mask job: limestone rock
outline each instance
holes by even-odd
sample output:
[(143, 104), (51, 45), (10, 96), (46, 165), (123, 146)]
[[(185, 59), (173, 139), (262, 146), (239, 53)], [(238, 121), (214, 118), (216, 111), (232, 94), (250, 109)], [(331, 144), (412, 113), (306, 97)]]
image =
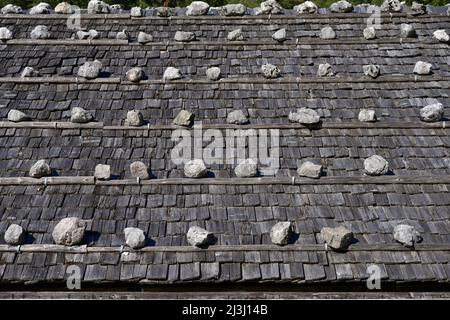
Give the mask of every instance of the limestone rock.
[(145, 179), (149, 179), (150, 178), (148, 170), (148, 168), (143, 162), (139, 161), (136, 161), (130, 164), (130, 170), (132, 177), (137, 178), (139, 178), (143, 180)]
[(374, 65), (372, 64), (370, 65), (364, 65), (363, 67), (363, 71), (364, 75), (369, 76), (373, 78), (377, 78), (379, 76), (380, 72), (380, 68), (378, 65)]
[(195, 117), (194, 114), (186, 110), (181, 110), (177, 115), (173, 121), (174, 126), (175, 125), (182, 126), (190, 126), (192, 123)]
[(353, 11), (353, 5), (347, 1), (343, 0), (331, 4), (329, 8), (330, 8), (331, 12), (338, 13), (348, 13)]
[(420, 3), (414, 2), (413, 2), (411, 6), (409, 14), (413, 16), (423, 15), (427, 13), (427, 9), (425, 5)]
[(51, 169), (44, 159), (40, 159), (42, 160), (38, 160), (30, 169), (29, 172), (29, 176), (33, 177), (34, 178), (39, 178), (52, 175), (51, 174)]
[(75, 12), (70, 4), (66, 2), (62, 2), (58, 4), (57, 4), (55, 8), (55, 13), (60, 14), (71, 14)]
[(80, 40), (91, 39), (95, 39), (99, 38), (99, 34), (96, 30), (92, 29), (91, 30), (85, 31), (81, 30), (77, 31), (76, 35)]
[(11, 40), (13, 38), (13, 34), (12, 33), (9, 29), (5, 27), (1, 27), (0, 30), (0, 41), (4, 41)]
[(361, 122), (376, 122), (377, 120), (375, 112), (375, 110), (371, 109), (361, 109), (358, 115), (358, 120)]
[(382, 157), (378, 155), (372, 155), (372, 156), (364, 160), (364, 169), (366, 174), (372, 176), (377, 176), (386, 174), (389, 170), (389, 163)]
[(97, 164), (95, 168), (95, 172), (94, 175), (96, 179), (103, 180), (110, 180), (111, 178), (111, 173), (110, 166), (108, 165), (101, 164)]
[(25, 67), (22, 72), (20, 77), (22, 78), (33, 77), (37, 77), (41, 74), (38, 71), (31, 67)]
[(402, 5), (400, 1), (398, 0), (385, 0), (381, 6), (380, 8), (382, 12), (401, 12), (402, 8)]
[(23, 112), (18, 110), (12, 109), (8, 112), (8, 121), (14, 122), (18, 122), (30, 120), (30, 117)]
[(167, 67), (164, 72), (163, 76), (163, 80), (174, 80), (181, 79), (182, 77), (180, 70), (176, 68), (172, 67)]
[(195, 226), (191, 226), (193, 227), (190, 227), (187, 233), (187, 240), (189, 244), (193, 246), (200, 247), (212, 244), (214, 240), (214, 236), (213, 233), (209, 232), (206, 230), (202, 228)]
[(87, 12), (88, 10), (88, 14), (97, 14), (101, 13), (105, 14), (110, 12), (110, 6), (106, 3), (104, 1), (96, 0), (92, 0), (88, 3)]
[(1, 9), (1, 13), (4, 14), (19, 14), (23, 13), (23, 11), (21, 7), (16, 5), (11, 4), (7, 4)]
[(225, 16), (242, 16), (246, 13), (247, 9), (244, 5), (240, 4), (228, 4), (223, 6), (218, 9), (220, 15)]
[(257, 15), (261, 15), (278, 14), (282, 14), (284, 11), (283, 7), (275, 0), (266, 0), (268, 1), (261, 2), (259, 9), (257, 9), (256, 14)]
[(315, 164), (309, 161), (305, 161), (300, 167), (297, 171), (298, 175), (300, 176), (312, 178), (317, 179), (322, 175), (323, 169), (322, 165)]
[(376, 38), (376, 31), (374, 27), (366, 27), (363, 31), (363, 35), (366, 40), (371, 40)]
[(33, 15), (36, 14), (50, 14), (52, 9), (50, 5), (47, 3), (43, 3), (43, 2), (34, 6), (30, 9), (29, 14)]
[(93, 79), (97, 78), (100, 74), (102, 68), (102, 64), (99, 60), (95, 60), (93, 61), (89, 61), (85, 62), (81, 67), (80, 65), (77, 75), (86, 79)]
[(417, 37), (417, 35), (416, 31), (412, 25), (408, 24), (402, 23), (400, 27), (400, 37), (403, 38), (413, 38)]
[(326, 63), (324, 64), (320, 64), (318, 68), (317, 75), (317, 76), (322, 77), (327, 77), (332, 76), (334, 75), (331, 64)]
[(75, 107), (71, 109), (71, 122), (76, 123), (87, 123), (93, 120), (94, 118), (91, 112), (79, 107)]
[(184, 169), (184, 173), (187, 178), (202, 178), (207, 176), (208, 172), (208, 171), (203, 160), (199, 159), (196, 159), (189, 161), (185, 164)]
[(322, 228), (320, 233), (322, 238), (327, 245), (333, 249), (338, 251), (342, 251), (346, 250), (353, 240), (354, 236), (352, 232), (346, 228), (342, 226), (334, 228), (326, 227)]
[(132, 17), (141, 17), (143, 16), (143, 12), (141, 7), (132, 7), (130, 11), (131, 18)]
[(6, 231), (4, 235), (4, 239), (7, 244), (12, 245), (21, 245), (25, 242), (26, 234), (23, 228), (20, 226), (16, 224), (11, 224)]
[(444, 109), (442, 104), (440, 103), (433, 103), (435, 104), (431, 104), (424, 107), (420, 110), (420, 119), (425, 122), (436, 122), (441, 120), (444, 114)]
[(271, 228), (270, 235), (271, 240), (273, 244), (281, 245), (285, 245), (288, 244), (293, 232), (293, 224), (290, 222), (278, 222)]
[(268, 79), (272, 79), (280, 77), (281, 73), (279, 69), (279, 68), (274, 65), (270, 64), (264, 64), (263, 66), (262, 64), (261, 71), (263, 76)]
[(275, 32), (272, 36), (273, 39), (279, 42), (282, 42), (286, 40), (286, 29), (284, 28), (281, 29)]
[(257, 163), (252, 159), (245, 159), (238, 164), (234, 170), (237, 177), (241, 178), (254, 177), (257, 175)]
[(205, 15), (208, 13), (210, 6), (206, 2), (200, 1), (193, 1), (188, 7), (187, 5), (186, 15), (189, 16), (198, 16)]
[(145, 44), (153, 41), (153, 36), (144, 32), (139, 32), (137, 40), (139, 44)]
[(247, 117), (242, 110), (237, 110), (230, 112), (227, 116), (227, 120), (226, 120), (228, 124), (238, 124), (240, 125), (247, 124), (249, 121)]
[(394, 239), (400, 243), (407, 247), (414, 247), (414, 244), (422, 241), (422, 239), (419, 232), (412, 226), (405, 224), (401, 224), (394, 227)]
[(141, 126), (143, 123), (143, 116), (141, 112), (137, 110), (131, 110), (127, 112), (127, 116), (125, 121), (125, 125), (128, 126)]
[(145, 74), (142, 68), (138, 67), (134, 67), (126, 72), (126, 76), (129, 81), (134, 82), (138, 82), (144, 79), (145, 75)]
[(416, 62), (413, 72), (417, 74), (423, 75), (427, 75), (431, 73), (432, 64), (425, 62), (421, 61), (417, 61), (419, 62)]
[(331, 27), (328, 26), (321, 29), (320, 38), (323, 39), (327, 39), (325, 40), (331, 39), (335, 39), (336, 37), (336, 35), (334, 31)]
[(290, 112), (288, 117), (291, 122), (297, 122), (303, 124), (314, 124), (320, 122), (320, 117), (318, 113), (314, 110), (307, 108), (301, 108), (297, 109), (297, 112)]
[(124, 229), (124, 231), (125, 241), (127, 245), (133, 249), (137, 249), (141, 248), (145, 246), (146, 238), (143, 230), (136, 228), (132, 227), (128, 227)]
[(70, 246), (80, 244), (83, 240), (85, 233), (86, 227), (86, 223), (82, 220), (75, 217), (63, 218), (53, 229), (52, 236), (55, 243), (61, 245)]
[(116, 35), (116, 39), (119, 40), (129, 40), (129, 35), (127, 31), (125, 30), (123, 30), (119, 32)]
[(220, 79), (221, 75), (221, 71), (219, 67), (211, 67), (206, 70), (206, 75), (209, 80), (211, 80), (216, 81)]
[(46, 25), (38, 25), (31, 31), (30, 35), (31, 39), (35, 40), (40, 39), (48, 39), (52, 36), (51, 35)]
[(227, 40), (232, 41), (240, 41), (244, 40), (244, 37), (241, 29), (237, 29), (228, 33), (227, 38)]
[(174, 38), (175, 41), (182, 42), (187, 42), (194, 41), (196, 38), (195, 34), (192, 32), (180, 31), (176, 31)]
[(310, 1), (306, 1), (301, 4), (298, 5), (293, 8), (296, 13), (297, 11), (297, 14), (302, 14), (309, 13), (311, 14), (316, 13), (318, 12), (318, 8), (316, 4), (314, 2)]
[(433, 32), (433, 37), (439, 41), (442, 42), (448, 43), (450, 39), (450, 37), (445, 30), (437, 30)]

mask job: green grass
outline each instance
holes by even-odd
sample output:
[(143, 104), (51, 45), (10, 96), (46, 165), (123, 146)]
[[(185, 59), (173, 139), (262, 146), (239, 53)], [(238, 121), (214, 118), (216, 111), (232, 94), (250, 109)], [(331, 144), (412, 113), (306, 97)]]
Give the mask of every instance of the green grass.
[[(125, 6), (125, 8), (130, 8), (134, 6), (151, 7), (162, 6), (163, 0), (107, 0), (105, 1), (111, 4), (121, 4)], [(0, 0), (0, 6), (2, 7), (7, 4), (13, 3), (22, 7), (23, 8), (29, 8), (40, 2), (47, 2), (53, 7), (64, 0)], [(206, 2), (213, 6), (219, 6), (230, 3), (241, 3), (249, 7), (256, 7), (260, 5), (261, 0), (210, 0)], [(290, 8), (305, 1), (303, 0), (277, 0), (284, 8)], [(419, 2), (436, 6), (442, 6), (447, 4), (449, 0), (416, 0)], [(185, 7), (193, 0), (170, 0), (170, 6), (175, 7), (173, 6)], [(77, 5), (85, 9), (89, 0), (65, 0), (73, 5)], [(381, 4), (384, 0), (351, 0), (350, 2), (357, 4), (366, 3)], [(329, 7), (330, 4), (338, 0), (320, 0), (314, 1), (319, 7)], [(405, 1), (409, 4), (413, 1), (412, 0)]]

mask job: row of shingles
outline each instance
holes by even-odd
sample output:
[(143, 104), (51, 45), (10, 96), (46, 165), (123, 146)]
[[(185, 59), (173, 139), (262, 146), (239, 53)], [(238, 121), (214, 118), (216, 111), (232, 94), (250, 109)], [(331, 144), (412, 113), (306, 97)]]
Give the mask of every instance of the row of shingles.
[[(24, 176), (35, 161), (46, 157), (56, 174), (64, 176), (75, 176), (92, 175), (96, 163), (106, 163), (112, 165), (113, 174), (126, 178), (131, 178), (128, 166), (132, 161), (145, 159), (155, 178), (183, 177), (182, 169), (170, 161), (170, 153), (175, 144), (171, 139), (171, 130), (134, 131), (126, 130), (67, 130), (16, 128), (0, 129), (0, 141), (4, 148), (0, 153), (0, 160), (3, 176)], [(373, 128), (370, 133), (365, 129), (326, 129), (309, 131), (305, 129), (291, 130), (282, 130), (280, 142), (280, 169), (276, 176), (292, 176), (302, 161), (308, 160), (319, 161), (324, 165), (328, 176), (361, 176), (363, 172), (363, 160), (375, 154), (379, 154), (387, 159), (394, 174), (399, 176), (441, 174), (447, 170), (448, 143), (444, 129), (395, 129), (389, 130)], [(233, 165), (216, 164), (209, 168), (218, 177), (233, 177)]]

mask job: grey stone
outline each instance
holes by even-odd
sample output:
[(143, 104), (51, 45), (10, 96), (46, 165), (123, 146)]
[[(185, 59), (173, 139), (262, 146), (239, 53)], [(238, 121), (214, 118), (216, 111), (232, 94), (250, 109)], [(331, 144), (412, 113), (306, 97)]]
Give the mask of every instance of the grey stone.
[(423, 75), (427, 75), (431, 73), (432, 64), (425, 62), (421, 61), (417, 61), (419, 62), (416, 62), (413, 72), (417, 74)]
[(284, 28), (281, 29), (275, 32), (272, 36), (273, 39), (279, 42), (282, 42), (286, 40), (286, 29)]
[(33, 177), (34, 178), (39, 178), (52, 175), (51, 174), (51, 169), (44, 159), (40, 159), (42, 160), (38, 160), (30, 169), (29, 172), (29, 176)]
[(382, 4), (380, 8), (381, 8), (381, 11), (386, 12), (400, 12), (402, 9), (402, 5), (400, 1), (398, 0), (385, 0)]
[(189, 161), (185, 164), (184, 169), (184, 173), (187, 178), (199, 178), (206, 177), (208, 173), (208, 171), (203, 160), (199, 159), (196, 159)]
[(95, 172), (94, 175), (96, 179), (103, 180), (110, 180), (111, 178), (111, 172), (110, 165), (98, 164), (97, 164), (95, 168)]
[(12, 109), (8, 112), (8, 121), (14, 122), (18, 122), (30, 120), (30, 117), (23, 112), (18, 110)]
[(400, 37), (403, 38), (413, 38), (417, 37), (417, 35), (416, 31), (412, 25), (408, 24), (402, 23), (400, 27)]
[(366, 40), (371, 40), (376, 38), (376, 31), (374, 27), (366, 27), (363, 31), (363, 35)]
[(422, 237), (421, 237), (419, 232), (412, 226), (405, 224), (400, 224), (396, 226), (395, 226), (393, 235), (395, 240), (400, 243), (404, 245), (406, 247), (414, 247), (414, 244), (422, 241)]
[(227, 40), (232, 41), (240, 41), (244, 40), (244, 37), (241, 29), (237, 29), (228, 33), (227, 38)]
[(326, 227), (322, 228), (320, 234), (325, 243), (330, 247), (335, 250), (342, 251), (346, 250), (353, 240), (354, 236), (352, 232), (343, 226), (340, 226), (335, 228)]
[(317, 76), (322, 77), (327, 77), (332, 76), (334, 75), (331, 64), (326, 63), (324, 64), (320, 64), (318, 68), (317, 75)]
[(126, 30), (123, 30), (119, 32), (116, 35), (116, 39), (119, 40), (129, 40), (129, 35)]
[(236, 167), (234, 171), (235, 171), (236, 176), (240, 178), (255, 177), (257, 174), (257, 163), (252, 159), (245, 159), (240, 162)]
[(70, 246), (80, 244), (83, 240), (85, 234), (86, 226), (86, 222), (78, 218), (74, 217), (63, 218), (53, 229), (52, 236), (55, 243), (61, 245)]
[(279, 69), (275, 66), (271, 64), (263, 64), (261, 68), (262, 75), (266, 78), (268, 79), (272, 79), (280, 77), (281, 73)]
[(12, 245), (21, 245), (25, 242), (26, 234), (23, 228), (20, 226), (16, 224), (11, 224), (6, 231), (4, 235), (4, 239), (7, 244)]
[(110, 6), (106, 3), (104, 1), (96, 0), (90, 0), (87, 8), (88, 14), (94, 14), (103, 13), (105, 14), (110, 12)]
[(386, 160), (382, 157), (378, 155), (372, 155), (372, 156), (364, 160), (364, 170), (367, 175), (373, 176), (377, 176), (386, 174), (389, 170), (389, 164), (387, 160)]
[(193, 227), (190, 227), (187, 233), (187, 240), (189, 244), (193, 246), (200, 247), (212, 244), (214, 240), (214, 236), (213, 233), (209, 232), (206, 230), (200, 227), (196, 226), (191, 226)]
[(272, 227), (270, 233), (271, 242), (277, 245), (284, 245), (288, 244), (293, 232), (293, 224), (290, 222), (278, 222)]
[(136, 161), (130, 164), (130, 170), (132, 177), (141, 179), (145, 180), (150, 178), (148, 170), (148, 168), (143, 162), (139, 161)]
[(409, 10), (410, 15), (414, 16), (423, 15), (427, 13), (427, 9), (425, 5), (420, 3), (414, 2), (413, 2), (411, 6), (410, 11)]
[(130, 11), (130, 15), (133, 17), (139, 17), (143, 16), (143, 12), (141, 7), (132, 7)]
[(194, 114), (186, 110), (181, 110), (177, 115), (173, 121), (174, 126), (175, 125), (184, 126), (190, 126), (195, 117)]
[(69, 3), (65, 2), (60, 2), (62, 3), (57, 4), (55, 8), (55, 13), (60, 14), (71, 14), (75, 12), (75, 11)]
[(336, 35), (333, 29), (329, 26), (328, 26), (321, 29), (320, 38), (323, 39), (335, 39), (336, 37)]
[(126, 76), (129, 81), (134, 82), (138, 82), (144, 79), (145, 75), (145, 74), (142, 68), (138, 67), (134, 67), (126, 72)]
[(369, 76), (373, 78), (377, 78), (379, 76), (380, 72), (380, 68), (378, 65), (374, 65), (372, 64), (370, 65), (364, 65), (363, 67), (363, 71), (364, 75)]
[(12, 33), (9, 29), (5, 27), (1, 27), (0, 30), (0, 41), (4, 41), (11, 40), (13, 38), (13, 34)]
[(375, 110), (371, 109), (361, 109), (358, 115), (358, 120), (361, 122), (376, 122), (377, 120), (375, 112)]
[(128, 126), (141, 126), (143, 123), (143, 117), (142, 113), (138, 110), (131, 110), (127, 112), (127, 115), (125, 121), (125, 125)]
[(163, 76), (163, 80), (174, 80), (181, 79), (182, 77), (180, 70), (176, 68), (172, 67), (167, 67), (164, 72)]
[(51, 35), (46, 25), (38, 25), (31, 31), (30, 35), (31, 39), (35, 40), (42, 39), (47, 39), (51, 37)]
[(242, 16), (246, 13), (247, 9), (243, 4), (228, 4), (223, 6), (218, 9), (220, 15), (225, 16)]
[(186, 15), (189, 16), (198, 16), (205, 15), (208, 13), (210, 6), (206, 2), (200, 1), (193, 1), (188, 7), (187, 5)]
[(11, 4), (7, 4), (1, 9), (1, 13), (4, 14), (19, 14), (23, 13), (23, 11), (21, 7), (16, 5)]
[(288, 117), (291, 122), (297, 122), (303, 124), (314, 124), (320, 122), (320, 117), (316, 111), (308, 108), (300, 108), (296, 110), (298, 111), (296, 112), (290, 112)]
[(284, 11), (283, 7), (275, 0), (269, 0), (261, 2), (260, 7), (257, 9), (255, 14), (258, 15), (280, 14), (282, 14)]
[(47, 3), (43, 3), (43, 2), (34, 6), (29, 10), (29, 14), (33, 15), (36, 14), (50, 14), (52, 9), (50, 5)]
[(313, 162), (307, 161), (303, 163), (297, 171), (298, 175), (300, 176), (312, 178), (317, 179), (322, 175), (323, 169), (322, 165), (311, 163)]
[(146, 238), (143, 230), (133, 227), (128, 227), (124, 229), (124, 231), (125, 241), (127, 245), (133, 249), (139, 249), (145, 246), (146, 240)]
[(353, 5), (347, 1), (343, 0), (331, 4), (330, 7), (329, 6), (331, 12), (338, 13), (348, 13), (353, 11)]
[(227, 120), (226, 120), (228, 124), (238, 124), (242, 125), (243, 124), (247, 124), (249, 121), (247, 117), (242, 110), (234, 110), (227, 115)]
[(87, 123), (93, 120), (94, 118), (91, 112), (88, 111), (80, 107), (75, 107), (71, 109), (71, 122), (76, 123)]
[(425, 122), (436, 122), (441, 120), (444, 114), (444, 109), (442, 104), (440, 103), (434, 103), (421, 108), (420, 113), (420, 119)]
[(216, 81), (220, 79), (221, 75), (221, 71), (219, 67), (211, 67), (206, 70), (206, 75), (209, 80), (211, 80)]
[(303, 14), (307, 13), (311, 14), (316, 13), (318, 12), (318, 8), (316, 4), (314, 2), (310, 1), (305, 1), (303, 3), (293, 7), (294, 11), (298, 14)]
[(114, 4), (110, 5), (110, 13), (114, 13), (121, 14), (124, 9), (123, 5), (119, 4)]
[(177, 15), (177, 10), (176, 8), (164, 7), (158, 7), (156, 8), (155, 8), (157, 16), (162, 17), (168, 17)]
[(89, 39), (95, 39), (99, 38), (99, 34), (96, 30), (92, 29), (91, 30), (85, 31), (81, 30), (77, 31), (76, 35), (80, 40)]
[(441, 42), (448, 43), (450, 39), (450, 37), (445, 30), (441, 29), (442, 30), (437, 30), (433, 32), (433, 37), (439, 41)]
[(141, 44), (145, 44), (153, 41), (153, 36), (144, 32), (139, 32), (137, 41)]
[(89, 61), (85, 62), (82, 66), (80, 66), (78, 70), (77, 75), (86, 79), (93, 79), (97, 78), (100, 74), (102, 68), (102, 64), (99, 60), (95, 60), (93, 61)]
[(176, 31), (174, 38), (175, 41), (182, 42), (187, 42), (194, 41), (196, 38), (195, 34), (193, 32), (181, 31)]

